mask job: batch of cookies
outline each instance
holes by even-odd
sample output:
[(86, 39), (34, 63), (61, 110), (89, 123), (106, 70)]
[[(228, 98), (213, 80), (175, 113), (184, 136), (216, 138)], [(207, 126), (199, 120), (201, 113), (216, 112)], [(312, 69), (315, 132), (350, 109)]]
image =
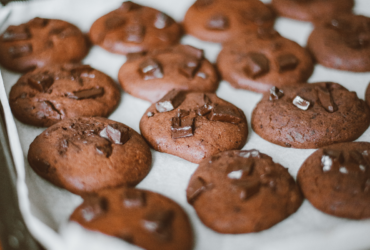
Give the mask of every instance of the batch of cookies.
[[(84, 201), (69, 218), (86, 228), (117, 237), (146, 249), (163, 249), (191, 250), (194, 244), (192, 226), (184, 210), (173, 201), (157, 193), (133, 188), (150, 172), (152, 161), (150, 149), (178, 156), (199, 165), (189, 182), (186, 194), (188, 202), (193, 206), (203, 224), (219, 233), (234, 234), (257, 232), (271, 227), (296, 212), (305, 197), (318, 209), (328, 214), (353, 219), (370, 218), (370, 142), (353, 142), (368, 129), (370, 122), (370, 87), (366, 94), (367, 103), (339, 84), (331, 82), (305, 83), (312, 74), (315, 62), (330, 68), (355, 72), (370, 72), (370, 17), (352, 15), (354, 0), (274, 0), (268, 5), (256, 0), (197, 0), (188, 10), (181, 25), (160, 11), (128, 1), (94, 22), (87, 38), (76, 26), (61, 20), (35, 18), (24, 24), (9, 27), (0, 37), (0, 64), (8, 70), (25, 73), (12, 88), (8, 98), (14, 117), (26, 124), (48, 128), (36, 138), (30, 146), (28, 154), (29, 164), (38, 175), (55, 185), (83, 197)], [(301, 148), (320, 148), (304, 162), (298, 174), (297, 184), (284, 166), (274, 162), (271, 157), (256, 150), (241, 150), (247, 142), (248, 126), (244, 111), (215, 95), (220, 79), (224, 79), (234, 87), (265, 94), (254, 110), (251, 123), (253, 130), (265, 140), (284, 147)], [(120, 90), (109, 76), (89, 66), (78, 63), (87, 55), (91, 44), (99, 46), (112, 53), (124, 55), (128, 58), (118, 72), (119, 82), (124, 92), (152, 103), (140, 120), (141, 135), (126, 125), (106, 119), (120, 103)], [(308, 40), (307, 49), (283, 37), (273, 27), (277, 15), (315, 23), (315, 27)], [(202, 50), (178, 43), (184, 32), (205, 41), (222, 43), (223, 47), (215, 66), (206, 59)]]

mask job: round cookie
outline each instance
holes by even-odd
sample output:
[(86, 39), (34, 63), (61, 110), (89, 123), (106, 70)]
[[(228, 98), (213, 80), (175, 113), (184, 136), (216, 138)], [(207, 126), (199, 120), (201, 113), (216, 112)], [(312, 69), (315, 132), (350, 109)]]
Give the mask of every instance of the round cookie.
[(92, 68), (88, 65), (66, 64), (62, 65), (45, 66), (24, 74), (12, 88), (9, 95), (9, 100), (10, 106), (15, 117), (22, 122), (36, 126), (50, 126), (62, 120), (83, 116), (98, 116), (107, 117), (118, 105), (120, 98), (120, 92), (116, 84), (110, 77), (99, 71)]
[(330, 68), (358, 72), (363, 72), (370, 71), (370, 18), (365, 16), (345, 15), (341, 15), (341, 16), (326, 20), (316, 25), (316, 26), (309, 37), (307, 46), (318, 63)]
[(203, 51), (188, 45), (177, 45), (166, 49), (153, 51), (144, 56), (136, 55), (132, 55), (128, 57), (128, 61), (121, 67), (118, 76), (119, 81), (123, 89), (128, 93), (134, 96), (154, 103), (163, 97), (166, 93), (175, 88), (187, 91), (215, 92), (218, 86), (218, 75), (214, 67), (208, 60), (204, 58)]
[(344, 13), (351, 13), (355, 2), (354, 0), (272, 0), (272, 5), (274, 9), (278, 14), (278, 15), (299, 20), (306, 21), (315, 21), (324, 17), (337, 15), (341, 15)]
[(140, 121), (140, 129), (143, 136), (152, 148), (158, 151), (178, 156), (192, 162), (197, 163), (209, 156), (214, 155), (220, 152), (235, 149), (240, 149), (245, 145), (248, 134), (248, 126), (244, 112), (231, 104), (217, 97), (216, 94), (198, 92), (188, 93), (178, 90), (172, 90), (156, 103), (150, 106)]
[(317, 148), (336, 143), (343, 142), (352, 141), (356, 139), (369, 127), (370, 121), (370, 112), (369, 108), (364, 101), (358, 98), (355, 92), (351, 92), (337, 83), (322, 82), (320, 83), (305, 84), (298, 86), (286, 87), (281, 90), (277, 88), (273, 87), (270, 92), (265, 94), (254, 110), (252, 116), (252, 127), (254, 131), (264, 139), (276, 144), (287, 147), (302, 148)]
[(117, 9), (101, 17), (94, 22), (90, 30), (90, 38), (93, 43), (113, 53), (123, 54), (134, 53), (160, 48), (165, 48), (171, 45), (178, 43), (182, 34), (180, 25), (167, 15), (157, 10), (128, 1), (126, 1)]
[(70, 218), (71, 221), (76, 221), (84, 227), (90, 230), (98, 231), (102, 233), (120, 238), (125, 241), (148, 250), (191, 250), (194, 244), (193, 233), (188, 217), (182, 208), (173, 201), (166, 197), (157, 193), (138, 189), (119, 188), (100, 191), (93, 195), (85, 196), (84, 201), (73, 213)]
[(97, 117), (81, 117), (62, 121), (48, 128), (31, 143), (28, 154), (28, 161), (30, 165), (36, 173), (53, 184), (66, 189), (74, 193), (79, 194), (95, 192), (101, 189), (122, 186), (134, 186), (140, 182), (149, 172), (151, 165), (151, 153), (149, 147), (141, 136), (136, 132), (124, 124), (103, 118)]
[(197, 0), (189, 9), (186, 14), (184, 20), (185, 32), (202, 40), (222, 43), (228, 41), (232, 40), (240, 35), (240, 32), (244, 30), (254, 31), (259, 27), (271, 27), (274, 25), (275, 15), (271, 9), (260, 1), (258, 0)]
[(5, 32), (0, 37), (0, 64), (10, 70), (20, 72), (25, 72), (33, 69), (37, 67), (41, 67), (49, 65), (67, 63), (75, 63), (79, 62), (85, 57), (88, 52), (88, 44), (85, 37), (77, 27), (67, 22), (61, 20), (38, 18), (34, 18), (28, 22), (17, 26), (9, 26)]
[(328, 214), (341, 217), (353, 219), (361, 219), (370, 218), (370, 143), (366, 142), (353, 142), (351, 143), (344, 143), (332, 145), (316, 151), (304, 162), (298, 173), (298, 181), (304, 195), (311, 203), (316, 208)]
[(295, 212), (301, 205), (303, 198), (298, 186), (285, 167), (273, 162), (272, 158), (256, 150), (240, 151), (234, 150), (220, 153), (203, 160), (190, 179), (187, 191), (187, 198), (189, 203), (193, 206), (202, 222), (208, 227), (220, 233), (237, 234), (243, 233), (258, 232), (271, 227)]
[(366, 90), (365, 97), (365, 99), (369, 107), (370, 107), (370, 81), (369, 84)]
[(275, 86), (280, 88), (289, 85), (306, 82), (313, 72), (313, 64), (312, 59), (308, 51), (296, 43), (281, 36), (275, 31), (271, 29), (264, 30), (260, 28), (257, 33), (245, 34), (240, 38), (225, 44), (217, 59), (217, 66), (223, 79), (229, 82), (233, 87), (245, 89), (257, 92), (267, 92), (271, 87)]

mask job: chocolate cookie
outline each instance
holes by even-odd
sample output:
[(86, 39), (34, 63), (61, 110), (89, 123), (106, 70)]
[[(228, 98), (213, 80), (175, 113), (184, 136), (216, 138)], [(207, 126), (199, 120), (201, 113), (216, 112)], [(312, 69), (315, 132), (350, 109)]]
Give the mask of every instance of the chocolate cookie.
[(88, 45), (85, 37), (79, 29), (74, 25), (64, 21), (52, 19), (34, 18), (28, 22), (17, 26), (9, 26), (5, 32), (0, 37), (0, 64), (6, 68), (13, 71), (22, 72), (49, 65), (67, 63), (75, 63), (79, 62), (85, 57), (88, 52)]
[(259, 27), (272, 27), (275, 20), (275, 16), (272, 10), (264, 4), (258, 0), (197, 0), (189, 9), (186, 14), (184, 20), (184, 28), (187, 33), (205, 41), (220, 42), (230, 41), (239, 36), (240, 32), (244, 30), (254, 31)]
[(200, 92), (188, 93), (178, 90), (172, 90), (156, 103), (150, 106), (140, 121), (140, 129), (143, 136), (155, 150), (175, 155), (195, 163), (199, 163), (203, 159), (223, 151), (242, 148), (246, 142), (248, 134), (248, 126), (244, 112), (231, 104), (219, 98), (214, 93), (204, 93)]
[(366, 90), (365, 97), (365, 99), (369, 107), (370, 107), (370, 81), (369, 84)]
[(354, 142), (350, 143), (345, 143), (337, 144), (317, 150), (304, 162), (298, 173), (298, 181), (305, 197), (318, 209), (326, 213), (336, 216), (353, 219), (359, 219), (370, 218), (370, 143), (366, 142)]
[(305, 21), (316, 21), (325, 17), (335, 15), (339, 16), (345, 13), (351, 13), (353, 7), (355, 3), (354, 0), (272, 0), (272, 5), (276, 12), (281, 16), (295, 19)]
[(12, 88), (9, 95), (10, 106), (15, 117), (23, 123), (39, 126), (50, 126), (62, 120), (82, 116), (101, 116), (106, 117), (115, 109), (119, 102), (120, 98), (120, 92), (114, 81), (110, 77), (99, 71), (92, 68), (88, 65), (63, 64), (65, 65), (46, 66), (27, 73), (21, 77), (18, 81)]
[(273, 226), (295, 212), (301, 205), (303, 198), (298, 186), (285, 168), (279, 164), (273, 162), (272, 158), (256, 150), (240, 151), (234, 150), (220, 153), (203, 160), (191, 178), (187, 190), (187, 198), (189, 203), (193, 206), (202, 222), (208, 227), (220, 233), (238, 234), (262, 231)]
[(267, 92), (271, 87), (276, 86), (280, 88), (289, 85), (306, 82), (313, 71), (313, 63), (310, 55), (307, 50), (296, 43), (281, 36), (275, 31), (271, 29), (260, 29), (257, 33), (246, 34), (239, 38), (223, 45), (223, 48), (218, 57), (217, 61), (217, 65), (223, 79), (229, 82), (233, 87), (245, 89), (257, 92)]
[(154, 9), (134, 3), (130, 1), (126, 1), (117, 9), (101, 17), (94, 22), (90, 30), (90, 38), (93, 43), (113, 53), (124, 54), (140, 52), (159, 48), (163, 48), (178, 43), (182, 34), (180, 26), (170, 17), (164, 13)]
[(102, 190), (95, 194), (84, 197), (84, 201), (74, 212), (71, 216), (70, 220), (77, 222), (87, 229), (101, 232), (102, 233), (120, 238), (129, 243), (134, 244), (148, 250), (191, 250), (193, 247), (193, 232), (188, 217), (182, 208), (173, 201), (168, 198), (157, 193), (138, 189), (119, 188), (119, 189)]
[(319, 63), (326, 67), (349, 71), (360, 72), (370, 71), (370, 18), (364, 16), (346, 15), (342, 15), (331, 19), (326, 20), (317, 25), (309, 37), (308, 42), (308, 48)]
[(208, 60), (204, 58), (203, 51), (188, 45), (177, 45), (170, 48), (151, 52), (144, 56), (136, 55), (132, 55), (128, 57), (128, 61), (121, 67), (118, 77), (122, 87), (125, 91), (134, 96), (154, 103), (163, 97), (166, 93), (175, 88), (187, 91), (215, 92), (218, 86), (218, 76), (213, 66)]
[(262, 99), (257, 105), (252, 114), (252, 127), (254, 131), (264, 139), (276, 144), (287, 147), (302, 148), (317, 148), (336, 143), (343, 142), (352, 141), (356, 139), (369, 127), (370, 121), (370, 112), (369, 108), (364, 101), (359, 99), (355, 92), (351, 92), (337, 83), (323, 82), (290, 87), (286, 87), (281, 90), (275, 87), (271, 88), (270, 93), (266, 93)]
[(95, 117), (82, 117), (62, 121), (48, 128), (31, 143), (28, 154), (28, 160), (30, 165), (38, 175), (49, 181), (57, 186), (64, 188), (74, 193), (79, 194), (94, 192), (104, 188), (108, 188), (120, 186), (134, 186), (138, 183), (146, 176), (150, 169), (151, 165), (151, 153), (149, 148), (142, 137), (136, 132), (124, 124), (103, 118)]

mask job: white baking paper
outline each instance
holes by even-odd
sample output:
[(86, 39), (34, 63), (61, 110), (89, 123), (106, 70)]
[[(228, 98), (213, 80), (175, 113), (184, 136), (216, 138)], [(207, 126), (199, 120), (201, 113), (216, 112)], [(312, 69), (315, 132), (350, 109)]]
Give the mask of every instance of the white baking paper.
[[(216, 233), (203, 225), (198, 218), (193, 208), (186, 202), (185, 191), (190, 177), (195, 170), (197, 165), (175, 156), (152, 151), (153, 163), (151, 172), (137, 187), (160, 193), (172, 199), (181, 205), (190, 217), (196, 237), (195, 250), (223, 250), (266, 249), (283, 250), (310, 249), (340, 250), (357, 249), (370, 249), (370, 220), (358, 221), (338, 218), (327, 215), (317, 210), (306, 200), (297, 212), (282, 222), (267, 230), (257, 233), (234, 235), (224, 235)], [(26, 125), (14, 120), (9, 109), (7, 98), (11, 87), (20, 76), (1, 68), (5, 89), (0, 80), (0, 97), (4, 106), (18, 177), (18, 190), (21, 209), (26, 222), (32, 233), (47, 249), (56, 250), (119, 250), (139, 249), (120, 240), (95, 232), (87, 231), (75, 223), (68, 223), (68, 219), (74, 208), (82, 202), (81, 198), (66, 191), (55, 187), (37, 176), (29, 167), (26, 157), (30, 143), (45, 129)], [(0, 9), (0, 18), (11, 10), (11, 15), (2, 31), (10, 24), (20, 24), (36, 16), (63, 19), (76, 25), (84, 32), (88, 32), (91, 25), (98, 17), (118, 7), (122, 0), (47, 0), (22, 3), (13, 3)], [(255, 148), (271, 156), (277, 162), (288, 168), (290, 173), (295, 177), (303, 161), (315, 150), (292, 149), (281, 147), (265, 141), (252, 131), (249, 125), (250, 133), (244, 149)], [(365, 89), (370, 80), (370, 73), (352, 73), (330, 69), (317, 65), (309, 82), (322, 81), (335, 81), (357, 93), (360, 98), (364, 98)], [(122, 99), (119, 106), (109, 118), (126, 124), (139, 132), (139, 120), (151, 103), (136, 98), (122, 92)], [(252, 111), (262, 95), (248, 91), (232, 89), (227, 82), (222, 81), (216, 94), (242, 109), (250, 123)], [(112, 54), (94, 45), (84, 62), (106, 73), (116, 80), (119, 68), (126, 61), (124, 56)], [(295, 41), (304, 46), (313, 26), (308, 23), (278, 17), (275, 28), (284, 36)], [(137, 0), (138, 3), (154, 7), (174, 17), (177, 21), (181, 21), (187, 9), (195, 0)], [(214, 63), (222, 45), (202, 41), (190, 36), (185, 36), (181, 42), (204, 49), (206, 57)], [(370, 15), (370, 0), (356, 0), (355, 13)], [(370, 128), (357, 140), (360, 141), (370, 141)]]

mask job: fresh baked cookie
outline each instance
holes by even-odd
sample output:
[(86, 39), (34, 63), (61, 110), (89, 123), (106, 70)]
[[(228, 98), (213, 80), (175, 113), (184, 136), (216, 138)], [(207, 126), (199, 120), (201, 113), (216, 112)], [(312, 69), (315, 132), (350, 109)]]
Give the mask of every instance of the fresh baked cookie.
[(240, 32), (244, 30), (254, 31), (259, 27), (272, 27), (275, 20), (275, 15), (272, 10), (260, 1), (258, 0), (197, 0), (189, 9), (186, 14), (184, 20), (184, 27), (186, 32), (202, 40), (216, 42), (221, 42), (221, 43), (232, 40), (240, 35)]
[(229, 82), (233, 87), (245, 89), (257, 92), (267, 92), (271, 87), (275, 86), (280, 88), (289, 85), (306, 82), (313, 72), (313, 64), (312, 59), (308, 51), (296, 43), (281, 36), (275, 31), (271, 29), (259, 29), (257, 33), (248, 33), (238, 38), (223, 45), (223, 48), (218, 57), (217, 61), (217, 65), (223, 79)]
[(369, 84), (366, 90), (365, 97), (365, 99), (369, 107), (370, 107), (370, 81)]
[(126, 1), (117, 9), (101, 17), (94, 22), (90, 30), (90, 38), (93, 43), (113, 53), (124, 54), (140, 52), (160, 48), (165, 48), (168, 46), (178, 43), (182, 33), (180, 26), (170, 17), (164, 13), (154, 9), (134, 3), (130, 1)]
[(28, 160), (30, 165), (37, 174), (55, 185), (66, 189), (74, 193), (79, 194), (95, 192), (101, 189), (122, 186), (134, 186), (140, 182), (149, 172), (151, 165), (151, 153), (149, 147), (141, 136), (136, 132), (124, 124), (103, 118), (95, 117), (81, 117), (62, 121), (48, 128), (31, 143), (28, 154)]
[(148, 250), (191, 250), (193, 247), (193, 232), (188, 217), (182, 208), (173, 201), (168, 198), (157, 193), (139, 189), (119, 188), (99, 191), (95, 194), (84, 197), (84, 201), (74, 212), (71, 216), (70, 220), (77, 222), (87, 229), (101, 232), (102, 233), (120, 238), (125, 241)]
[(341, 15), (344, 13), (351, 13), (353, 7), (355, 3), (354, 0), (272, 0), (272, 5), (276, 12), (281, 16), (295, 19), (305, 21), (316, 21), (323, 18), (328, 16)]
[(271, 88), (270, 93), (266, 93), (253, 111), (252, 118), (252, 127), (254, 131), (264, 139), (276, 144), (287, 147), (302, 148), (317, 148), (336, 143), (343, 142), (352, 141), (356, 139), (369, 127), (370, 121), (370, 112), (369, 108), (364, 101), (358, 98), (355, 92), (351, 92), (337, 83), (322, 82), (320, 83), (305, 84), (298, 86), (286, 87), (281, 90), (275, 87)]
[(308, 48), (317, 61), (319, 63), (326, 67), (349, 71), (360, 72), (370, 71), (370, 17), (351, 15), (342, 15), (331, 19), (324, 21), (317, 25), (309, 37), (308, 42)]
[(304, 162), (298, 173), (298, 182), (305, 197), (318, 209), (326, 213), (336, 216), (353, 219), (359, 219), (370, 218), (370, 143), (366, 142), (354, 142), (350, 143), (344, 143), (332, 145), (316, 151)]
[(154, 51), (142, 56), (136, 54), (128, 56), (128, 60), (121, 68), (118, 75), (119, 80), (123, 89), (128, 93), (134, 96), (154, 103), (163, 97), (166, 93), (175, 88), (187, 91), (215, 92), (218, 86), (218, 75), (214, 67), (208, 60), (204, 58), (203, 51), (188, 45), (176, 45), (176, 46), (161, 50)]
[(271, 227), (284, 219), (296, 211), (300, 206), (303, 200), (302, 194), (294, 180), (285, 168), (279, 164), (273, 162), (272, 158), (256, 150), (240, 151), (235, 150), (220, 153), (203, 160), (191, 178), (186, 192), (188, 201), (194, 208), (202, 222), (208, 227), (220, 233), (237, 234), (244, 233), (257, 232)]
[(75, 63), (79, 62), (85, 57), (88, 52), (88, 45), (85, 37), (79, 29), (74, 25), (64, 21), (52, 19), (34, 18), (28, 22), (17, 26), (9, 26), (5, 32), (0, 37), (0, 64), (11, 71), (24, 72), (36, 68), (55, 64), (70, 63)]
[(39, 126), (50, 126), (62, 120), (82, 116), (99, 116), (106, 117), (115, 109), (119, 102), (120, 98), (120, 92), (116, 84), (110, 77), (99, 71), (92, 68), (88, 65), (65, 64), (61, 65), (45, 66), (24, 74), (12, 88), (9, 95), (9, 100), (10, 106), (15, 117), (23, 123)]
[(219, 98), (213, 93), (207, 93), (197, 92), (189, 93), (179, 90), (172, 90), (156, 103), (150, 106), (140, 121), (140, 129), (143, 136), (147, 141), (151, 147), (157, 151), (175, 155), (195, 163), (199, 163), (202, 159), (220, 152), (235, 149), (240, 149), (245, 145), (248, 134), (248, 126), (244, 112), (231, 104)]

